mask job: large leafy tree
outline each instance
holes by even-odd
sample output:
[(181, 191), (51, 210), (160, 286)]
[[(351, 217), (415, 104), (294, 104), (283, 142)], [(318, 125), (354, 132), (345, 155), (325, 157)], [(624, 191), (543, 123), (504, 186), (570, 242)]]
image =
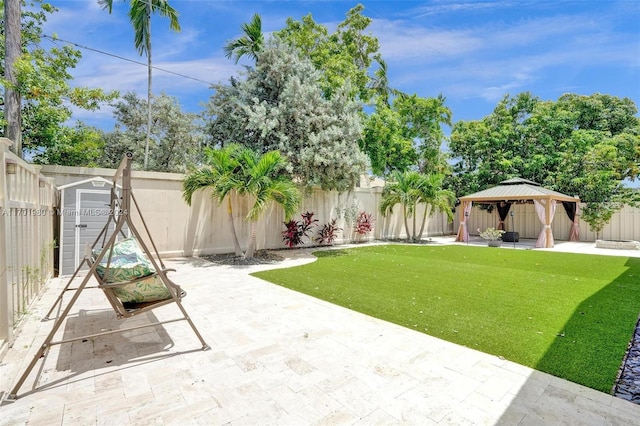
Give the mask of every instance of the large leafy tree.
[(391, 107), (385, 103), (389, 98), (380, 97), (375, 111), (366, 118), (363, 138), (360, 142), (360, 146), (370, 159), (373, 173), (380, 176), (385, 176), (394, 171), (404, 172), (414, 166), (426, 174), (443, 173), (448, 169), (448, 165), (440, 147), (445, 138), (442, 124), (450, 125), (452, 113), (449, 108), (445, 106), (445, 98), (441, 96), (434, 98), (422, 98), (415, 95), (398, 94), (394, 99)]
[[(269, 206), (275, 202), (283, 208), (286, 220), (290, 219), (299, 207), (301, 196), (299, 191), (295, 184), (282, 173), (287, 161), (276, 151), (271, 151), (261, 154), (247, 148), (232, 147), (227, 147), (219, 154), (209, 154), (210, 164), (201, 169), (189, 173), (183, 183), (183, 192), (185, 200), (190, 204), (194, 192), (206, 188), (211, 188), (214, 196), (218, 201), (224, 200), (232, 190), (239, 194), (247, 196), (254, 201), (245, 219), (250, 223), (250, 233), (244, 257), (248, 259), (253, 258), (256, 246), (257, 223), (259, 219)], [(239, 244), (235, 249), (239, 251)]]
[(359, 143), (362, 150), (369, 156), (372, 174), (386, 178), (389, 174), (395, 171), (403, 172), (417, 164), (418, 154), (414, 146), (414, 142), (406, 133), (403, 119), (397, 111), (388, 106), (382, 101), (376, 110), (366, 117), (363, 136)]
[(441, 95), (435, 98), (424, 98), (414, 95), (408, 96), (398, 96), (394, 101), (394, 106), (402, 120), (405, 137), (410, 138), (415, 142), (419, 157), (418, 162), (418, 167), (421, 172), (427, 174), (443, 173), (447, 171), (448, 165), (440, 147), (446, 138), (441, 125), (451, 125), (452, 111), (445, 105), (446, 99)]
[[(117, 92), (106, 93), (100, 89), (94, 89), (83, 87), (72, 87), (70, 83), (72, 79), (69, 70), (75, 67), (81, 58), (80, 52), (69, 46), (53, 47), (48, 49), (41, 45), (42, 37), (42, 26), (49, 15), (58, 11), (52, 5), (34, 0), (29, 8), (22, 8), (21, 32), (21, 55), (14, 63), (16, 82), (13, 84), (4, 79), (0, 79), (2, 84), (10, 87), (19, 93), (21, 99), (22, 147), (18, 154), (25, 152), (31, 155), (44, 154), (48, 149), (53, 149), (60, 140), (70, 136), (71, 130), (63, 124), (71, 119), (71, 107), (93, 110), (98, 109), (102, 103), (117, 97)], [(4, 76), (5, 35), (3, 26), (0, 31), (0, 74)], [(0, 112), (1, 129), (6, 124), (3, 107)], [(6, 91), (1, 91), (0, 96), (0, 104), (4, 105), (4, 98)], [(4, 6), (4, 1), (0, 0), (0, 5)], [(2, 136), (6, 135), (2, 129)]]
[(370, 87), (369, 69), (374, 59), (380, 58), (378, 51), (379, 47), (378, 39), (372, 35), (365, 33), (372, 21), (369, 17), (363, 16), (364, 6), (358, 4), (347, 12), (345, 20), (339, 24), (334, 32), (330, 33), (326, 27), (315, 22), (311, 14), (305, 16), (299, 21), (292, 18), (287, 19), (285, 28), (275, 33), (275, 37), (300, 50), (303, 55), (309, 58), (316, 68), (323, 71), (322, 79), (320, 83), (324, 93), (329, 98), (340, 91), (348, 81), (350, 89), (348, 93), (349, 98), (358, 99), (365, 102), (369, 101), (373, 93)]
[(35, 154), (33, 161), (38, 164), (49, 164), (66, 166), (85, 167), (99, 167), (105, 151), (105, 142), (103, 134), (100, 130), (82, 123), (78, 122), (75, 127), (61, 127), (57, 135), (57, 143), (46, 150)]
[[(132, 25), (134, 29), (134, 44), (140, 55), (146, 54), (148, 67), (147, 102), (148, 107), (147, 112), (147, 130), (145, 143), (144, 162), (144, 168), (147, 169), (149, 160), (149, 150), (151, 134), (152, 118), (151, 108), (152, 100), (152, 48), (151, 25), (151, 17), (154, 13), (170, 19), (170, 28), (175, 31), (180, 31), (180, 27), (178, 17), (178, 12), (171, 6), (167, 0), (130, 0), (130, 9), (128, 14)], [(111, 14), (113, 6), (113, 0), (98, 0), (98, 3)]]
[[(134, 158), (142, 158), (142, 153), (147, 152), (146, 142), (147, 132), (147, 111), (152, 110), (152, 119), (151, 136), (153, 143), (148, 152), (147, 170), (167, 172), (185, 172), (188, 167), (198, 161), (199, 153), (204, 137), (198, 124), (196, 115), (183, 112), (176, 98), (167, 95), (163, 93), (153, 98), (150, 109), (145, 100), (140, 98), (134, 93), (130, 92), (114, 104), (114, 116), (116, 120), (116, 129), (111, 133), (105, 134), (106, 148), (100, 164), (105, 167), (117, 167), (122, 156), (127, 150), (135, 153)], [(136, 163), (141, 168), (144, 164)]]
[(207, 115), (212, 145), (223, 146), (230, 143), (238, 143), (260, 153), (276, 150), (280, 151), (289, 163), (287, 169), (293, 179), (309, 187), (318, 186), (324, 189), (346, 190), (352, 188), (366, 166), (366, 157), (358, 148), (358, 141), (361, 137), (361, 123), (357, 104), (348, 98), (348, 85), (330, 99), (326, 99), (319, 84), (323, 76), (307, 58), (300, 57), (299, 51), (275, 39), (267, 42), (255, 67), (248, 70), (243, 80), (232, 78), (229, 85), (215, 85), (216, 92), (207, 105)]
[(456, 174), (450, 183), (459, 195), (483, 189), (508, 178), (518, 176), (538, 182), (557, 191), (579, 196), (587, 205), (582, 216), (597, 233), (616, 210), (624, 203), (632, 203), (634, 199), (629, 189), (625, 187), (624, 181), (637, 179), (640, 168), (640, 120), (636, 117), (637, 107), (630, 99), (598, 94), (587, 96), (572, 94), (563, 95), (556, 101), (543, 101), (526, 92), (513, 97), (505, 96), (490, 115), (481, 120), (455, 123), (449, 147), (457, 161), (454, 167)]

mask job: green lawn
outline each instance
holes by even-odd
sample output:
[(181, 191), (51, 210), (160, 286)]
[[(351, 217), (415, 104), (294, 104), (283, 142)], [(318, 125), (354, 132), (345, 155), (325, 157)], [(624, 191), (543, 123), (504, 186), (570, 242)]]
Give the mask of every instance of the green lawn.
[(640, 258), (634, 258), (457, 246), (382, 245), (340, 250), (315, 252), (318, 261), (298, 267), (260, 272), (253, 275), (294, 290), (447, 340), (505, 358), (605, 392), (610, 392), (640, 311)]

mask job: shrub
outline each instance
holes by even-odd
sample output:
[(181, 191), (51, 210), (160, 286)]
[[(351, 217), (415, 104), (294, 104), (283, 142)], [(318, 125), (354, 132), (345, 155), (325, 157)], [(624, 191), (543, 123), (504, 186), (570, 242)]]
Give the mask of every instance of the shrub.
[(319, 231), (318, 236), (315, 241), (320, 244), (324, 244), (331, 245), (337, 237), (337, 232), (343, 229), (338, 227), (337, 226), (337, 219), (332, 219), (329, 223), (325, 223)]
[(291, 220), (287, 222), (283, 222), (286, 228), (283, 232), (283, 240), (288, 247), (292, 248), (297, 246), (303, 244), (303, 237), (309, 237), (308, 233), (310, 232), (311, 228), (315, 226), (318, 221), (317, 219), (313, 219), (314, 213), (312, 212), (307, 212), (302, 215), (302, 221)]
[(356, 219), (356, 222), (354, 226), (355, 232), (360, 235), (366, 235), (372, 231), (374, 223), (373, 215), (364, 211), (359, 213)]
[(497, 230), (492, 227), (488, 227), (485, 231), (481, 232), (479, 228), (478, 230), (479, 234), (483, 239), (493, 241), (500, 239), (505, 232), (504, 230)]

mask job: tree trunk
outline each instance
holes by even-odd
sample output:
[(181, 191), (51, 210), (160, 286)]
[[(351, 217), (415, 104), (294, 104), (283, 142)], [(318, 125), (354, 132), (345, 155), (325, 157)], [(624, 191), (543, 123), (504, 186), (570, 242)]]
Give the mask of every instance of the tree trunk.
[(412, 228), (412, 235), (411, 237), (412, 241), (416, 242), (416, 223), (417, 217), (416, 219), (417, 213), (417, 209), (416, 211), (417, 203), (414, 203), (413, 205), (413, 209)]
[(147, 170), (148, 166), (148, 162), (150, 141), (152, 118), (151, 102), (152, 94), (152, 62), (151, 39), (151, 3), (147, 2), (147, 29), (148, 27), (147, 37), (145, 41), (146, 45), (148, 64), (147, 108), (147, 131), (145, 143), (144, 170)]
[(403, 204), (403, 213), (404, 221), (407, 237), (407, 241), (410, 241), (411, 237), (409, 228), (408, 221), (406, 205)]
[(253, 259), (256, 245), (257, 222), (253, 221), (251, 223), (251, 229), (250, 238), (246, 253), (245, 254), (245, 258), (248, 259)]
[(227, 203), (228, 219), (232, 234), (234, 242), (234, 248), (236, 256), (242, 256), (243, 254), (238, 240), (236, 231), (234, 223), (233, 216), (232, 204), (230, 195), (227, 195)]
[(5, 77), (8, 81), (10, 85), (5, 86), (5, 103), (4, 108), (6, 124), (4, 135), (13, 142), (11, 149), (16, 155), (22, 158), (21, 108), (21, 99), (18, 89), (14, 89), (17, 84), (17, 77), (15, 73), (14, 65), (21, 55), (21, 0), (5, 0), (4, 4), (5, 26)]
[(428, 220), (427, 220), (430, 215), (431, 209), (432, 208), (431, 204), (426, 204), (425, 207), (423, 218), (418, 239), (421, 239), (424, 231), (425, 226), (428, 222)]

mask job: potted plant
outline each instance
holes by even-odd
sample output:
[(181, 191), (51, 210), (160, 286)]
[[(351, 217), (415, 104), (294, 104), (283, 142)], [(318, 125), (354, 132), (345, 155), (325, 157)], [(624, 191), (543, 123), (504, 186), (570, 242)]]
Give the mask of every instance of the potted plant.
[(505, 231), (503, 230), (497, 230), (493, 227), (489, 227), (485, 231), (481, 232), (479, 228), (478, 230), (479, 234), (483, 239), (487, 240), (490, 247), (501, 247), (501, 238)]

